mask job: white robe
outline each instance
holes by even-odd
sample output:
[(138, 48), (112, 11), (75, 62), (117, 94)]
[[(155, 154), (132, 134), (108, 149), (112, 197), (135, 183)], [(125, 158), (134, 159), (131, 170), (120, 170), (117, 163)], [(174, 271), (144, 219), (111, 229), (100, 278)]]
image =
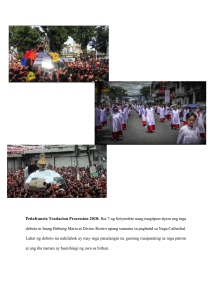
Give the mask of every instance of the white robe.
[(127, 124), (128, 116), (128, 111), (127, 107), (125, 108), (124, 109), (126, 121)]
[(122, 119), (122, 124), (127, 124), (126, 111), (124, 110), (120, 110), (120, 112)]
[(160, 113), (160, 107), (157, 108), (157, 113)]
[(104, 122), (107, 121), (107, 116), (106, 109), (100, 109), (100, 122)]
[(139, 115), (142, 115), (143, 108), (144, 107), (140, 106), (139, 111)]
[(146, 109), (143, 108), (142, 113), (142, 121), (146, 121)]
[(163, 118), (164, 120), (165, 116), (165, 108), (164, 107), (162, 108), (161, 106), (160, 111), (160, 118)]
[[(197, 126), (199, 130), (200, 133), (205, 133), (204, 122), (203, 115), (201, 112), (199, 117), (198, 114), (196, 119), (197, 123)], [(196, 122), (195, 123), (196, 125)]]
[(206, 114), (207, 113), (203, 114), (203, 122), (206, 126)]
[(194, 126), (191, 128), (190, 126), (186, 125), (180, 129), (178, 136), (177, 144), (197, 144), (201, 143), (200, 133), (198, 128)]
[(95, 109), (95, 126), (101, 126), (100, 115), (100, 110), (97, 106)]
[(183, 112), (183, 121), (186, 121), (186, 114), (189, 113), (189, 109), (184, 109)]
[(146, 121), (146, 125), (148, 126), (155, 125), (155, 121), (154, 112), (153, 108), (147, 108), (145, 113)]
[(122, 117), (120, 113), (118, 112), (114, 113), (114, 111), (111, 115), (111, 120), (110, 125), (112, 133), (113, 132), (118, 132), (120, 129), (122, 132)]
[(167, 115), (171, 114), (171, 108), (170, 107), (166, 107), (165, 111), (165, 115)]
[(105, 108), (104, 121), (107, 121), (107, 110)]
[(174, 125), (175, 125), (179, 124), (180, 126), (180, 121), (179, 114), (178, 110), (172, 110), (171, 115), (171, 119), (170, 123)]

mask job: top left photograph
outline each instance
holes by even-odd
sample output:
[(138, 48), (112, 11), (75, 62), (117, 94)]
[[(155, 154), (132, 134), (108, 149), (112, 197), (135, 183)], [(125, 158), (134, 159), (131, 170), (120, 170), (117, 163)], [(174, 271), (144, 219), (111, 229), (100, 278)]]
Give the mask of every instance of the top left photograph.
[(88, 82), (109, 81), (109, 26), (104, 25), (88, 26), (45, 26), (34, 25), (30, 26), (9, 26), (9, 82)]

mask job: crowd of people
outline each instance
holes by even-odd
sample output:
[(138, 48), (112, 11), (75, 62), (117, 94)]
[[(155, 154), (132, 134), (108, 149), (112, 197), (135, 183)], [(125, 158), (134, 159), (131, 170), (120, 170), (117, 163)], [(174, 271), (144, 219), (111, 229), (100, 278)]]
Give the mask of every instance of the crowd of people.
[[(147, 127), (149, 134), (156, 130), (155, 123), (155, 115), (158, 115), (160, 119), (160, 122), (164, 122), (167, 119), (170, 123), (170, 128), (176, 130), (180, 128), (177, 142), (179, 144), (197, 144), (205, 142), (206, 136), (206, 108), (194, 107), (196, 108), (189, 107), (185, 105), (183, 110), (181, 112), (178, 108), (178, 105), (172, 106), (168, 105), (157, 105), (153, 106), (150, 102), (146, 105), (138, 104), (124, 104), (122, 105), (114, 104), (109, 107), (110, 123), (110, 127), (114, 141), (115, 143), (121, 135), (123, 138), (123, 130), (126, 129), (128, 118), (131, 114), (132, 107), (138, 115), (138, 117), (142, 119), (142, 126)], [(102, 129), (103, 126), (107, 125), (107, 112), (108, 108), (103, 105), (99, 109), (96, 103), (95, 110), (95, 130)], [(183, 126), (181, 129), (180, 126), (180, 113), (182, 113), (183, 119)]]
[[(120, 106), (115, 104), (116, 105), (112, 105), (109, 107), (110, 121), (110, 126), (113, 138), (114, 138), (114, 142), (118, 141), (120, 136), (123, 136), (123, 130), (126, 129), (126, 128), (128, 117), (131, 113), (131, 105), (124, 105)], [(106, 106), (102, 105), (99, 109), (96, 103), (95, 105), (95, 130), (100, 129), (105, 125), (107, 125), (107, 110)]]
[(74, 167), (70, 167), (54, 168), (49, 165), (48, 169), (54, 170), (58, 173), (64, 178), (65, 182), (65, 188), (57, 189), (52, 185), (47, 185), (47, 189), (43, 192), (37, 192), (26, 189), (24, 184), (26, 179), (29, 174), (37, 169), (36, 164), (32, 164), (29, 172), (29, 165), (26, 173), (27, 168), (23, 169), (19, 169), (15, 171), (9, 172), (7, 176), (7, 197), (10, 198), (107, 198), (107, 175), (106, 170), (102, 170), (98, 171), (98, 177), (92, 177), (89, 168), (79, 168), (80, 180), (77, 180), (77, 169)]
[(60, 67), (59, 60), (59, 56), (56, 52), (50, 53), (46, 51), (49, 56), (51, 57), (53, 68), (48, 70), (39, 67), (35, 69), (33, 67), (34, 62), (39, 55), (39, 53), (44, 51), (43, 45), (37, 45), (35, 49), (27, 50), (22, 60), (18, 60), (12, 59), (9, 63), (9, 81), (12, 82), (94, 82), (100, 80), (109, 81), (109, 59), (102, 59), (92, 60), (89, 58), (86, 60), (81, 57), (81, 60), (78, 56), (76, 62), (64, 62), (64, 68)]

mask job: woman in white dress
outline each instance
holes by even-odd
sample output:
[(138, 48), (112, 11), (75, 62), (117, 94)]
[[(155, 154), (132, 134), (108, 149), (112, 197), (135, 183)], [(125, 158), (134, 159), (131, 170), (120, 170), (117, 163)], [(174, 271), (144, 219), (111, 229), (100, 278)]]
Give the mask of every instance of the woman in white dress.
[(111, 120), (110, 125), (112, 133), (113, 139), (114, 137), (114, 141), (115, 143), (118, 139), (119, 141), (119, 137), (121, 134), (121, 136), (123, 135), (122, 130), (122, 117), (120, 113), (119, 113), (117, 108), (115, 105), (113, 108), (113, 111), (111, 115)]
[(107, 117), (106, 108), (105, 110), (104, 106), (103, 104), (100, 110), (100, 121), (102, 126), (103, 126), (107, 124)]
[(178, 136), (177, 144), (199, 144), (201, 143), (201, 139), (200, 135), (199, 130), (194, 124), (195, 124), (196, 117), (197, 117), (195, 113), (191, 112), (192, 113), (188, 113), (186, 116), (187, 125), (183, 126), (180, 130)]
[(165, 109), (163, 105), (161, 105), (160, 110), (160, 120), (161, 122), (165, 121)]
[(144, 105), (142, 112), (142, 126), (146, 126), (146, 107), (148, 106)]
[(111, 105), (110, 104), (109, 111), (110, 117), (113, 110), (113, 106)]
[(102, 128), (100, 120), (100, 110), (97, 105), (96, 103), (95, 106), (95, 130), (99, 129), (103, 129)]
[(196, 119), (195, 126), (198, 127), (200, 133), (200, 137), (204, 139), (205, 139), (205, 134), (204, 119), (203, 112), (199, 110), (201, 109), (198, 106), (197, 108), (197, 114), (196, 112), (197, 117)]
[(131, 114), (131, 106), (129, 104), (128, 111), (128, 116), (132, 115)]
[(175, 129), (179, 128), (180, 123), (179, 112), (177, 108), (177, 104), (172, 111), (171, 114), (171, 119), (170, 124), (171, 122), (171, 126), (172, 130), (174, 127)]
[(124, 107), (123, 105), (119, 111), (120, 115), (121, 113), (122, 121), (122, 129), (123, 131), (126, 127), (127, 121), (126, 111)]
[(143, 107), (144, 106), (140, 105), (139, 110), (139, 118), (141, 118), (142, 112), (143, 111)]
[(151, 106), (151, 104), (148, 104), (148, 108), (146, 110), (145, 114), (146, 120), (146, 124), (149, 132), (152, 133), (153, 130), (155, 130), (155, 123), (154, 110)]
[(170, 104), (167, 104), (166, 108), (165, 109), (165, 117), (167, 120), (171, 120), (171, 111)]

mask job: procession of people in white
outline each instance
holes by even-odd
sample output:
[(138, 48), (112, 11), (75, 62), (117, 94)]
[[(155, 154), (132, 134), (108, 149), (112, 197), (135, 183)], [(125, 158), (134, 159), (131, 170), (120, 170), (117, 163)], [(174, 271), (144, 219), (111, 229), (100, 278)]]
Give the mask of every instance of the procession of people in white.
[[(155, 112), (160, 118), (160, 122), (164, 122), (165, 119), (170, 120), (171, 129), (175, 129), (175, 130), (180, 128), (180, 116), (178, 106), (171, 107), (168, 103), (165, 107), (164, 105), (152, 106), (151, 102), (147, 105), (137, 104), (127, 104), (129, 103), (121, 105), (113, 104), (109, 107), (110, 125), (111, 132), (115, 143), (121, 135), (123, 138), (123, 132), (126, 128), (128, 120), (128, 118), (131, 114), (132, 107), (137, 113), (139, 118), (142, 118), (142, 125), (147, 127), (149, 134), (156, 130), (155, 125)], [(201, 109), (197, 107), (193, 109), (185, 105), (183, 112), (183, 126), (179, 131), (178, 137), (177, 144), (197, 144), (201, 143), (202, 139), (206, 138), (205, 134), (206, 132), (206, 109)], [(95, 111), (95, 130), (100, 129), (105, 125), (107, 125), (107, 112), (106, 108), (103, 104), (100, 110), (96, 104)]]

